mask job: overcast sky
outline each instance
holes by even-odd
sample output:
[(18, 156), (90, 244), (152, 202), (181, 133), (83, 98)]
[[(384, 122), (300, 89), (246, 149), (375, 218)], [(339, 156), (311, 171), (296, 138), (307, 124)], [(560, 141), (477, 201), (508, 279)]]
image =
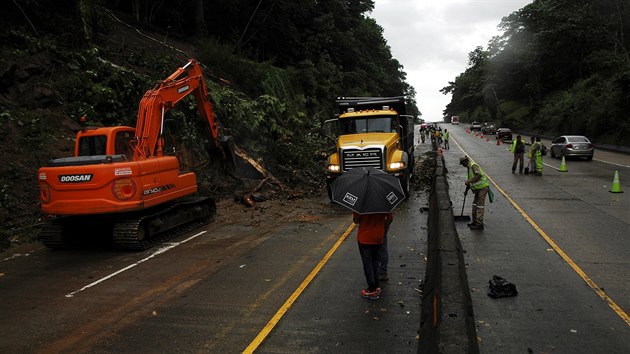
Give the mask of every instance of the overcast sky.
[(468, 62), (468, 54), (478, 46), (486, 48), (489, 40), (500, 33), (497, 28), (502, 18), (532, 2), (532, 0), (375, 0), (375, 8), (371, 15), (384, 30), (384, 36), (392, 50), (392, 55), (402, 64), (407, 75), (407, 82), (415, 88), (418, 107), (423, 114), (422, 118), (428, 121), (442, 120), (442, 112), (451, 99), (450, 95), (444, 95), (438, 91), (466, 69)]

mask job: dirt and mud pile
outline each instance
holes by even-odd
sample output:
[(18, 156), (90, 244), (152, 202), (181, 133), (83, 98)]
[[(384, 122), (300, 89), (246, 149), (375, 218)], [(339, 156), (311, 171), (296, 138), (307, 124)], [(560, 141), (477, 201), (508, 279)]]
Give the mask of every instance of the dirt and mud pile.
[(414, 174), (411, 181), (412, 186), (414, 190), (421, 191), (429, 191), (431, 187), (432, 182), (436, 165), (435, 159), (436, 157), (436, 152), (430, 151), (417, 155), (416, 158)]

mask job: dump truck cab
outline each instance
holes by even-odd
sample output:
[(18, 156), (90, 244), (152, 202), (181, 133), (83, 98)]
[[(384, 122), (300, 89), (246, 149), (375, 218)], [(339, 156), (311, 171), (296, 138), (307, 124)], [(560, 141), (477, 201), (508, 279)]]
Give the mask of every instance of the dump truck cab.
[(410, 179), (414, 169), (413, 117), (405, 114), (406, 110), (404, 97), (387, 97), (383, 98), (363, 97), (344, 98), (336, 99), (338, 111), (337, 118), (327, 121), (328, 124), (333, 124), (332, 132), (336, 142), (334, 152), (327, 158), (326, 173), (326, 183), (328, 192), (330, 197), (330, 186), (333, 181), (344, 173), (356, 167), (372, 167), (386, 172), (399, 178), (406, 196), (410, 193)]

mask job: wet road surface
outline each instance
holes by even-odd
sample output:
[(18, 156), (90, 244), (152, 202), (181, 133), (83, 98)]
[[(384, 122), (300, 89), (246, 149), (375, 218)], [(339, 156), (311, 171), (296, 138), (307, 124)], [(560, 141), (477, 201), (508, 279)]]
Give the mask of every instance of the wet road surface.
[[(205, 227), (143, 252), (128, 253), (99, 248), (84, 248), (53, 251), (37, 245), (13, 249), (0, 256), (0, 352), (87, 353), (154, 353), (158, 352), (213, 353), (237, 353), (249, 348), (262, 352), (337, 352), (352, 353), (375, 352), (416, 352), (420, 319), (420, 305), (425, 266), (427, 192), (423, 190), (413, 192), (412, 197), (397, 208), (389, 234), (390, 261), (388, 281), (382, 285), (383, 292), (379, 301), (360, 298), (360, 290), (366, 287), (350, 212), (339, 206), (330, 205), (324, 191), (320, 196), (287, 204), (282, 208), (270, 208), (261, 222), (249, 223), (252, 210), (239, 206), (242, 210)], [(258, 337), (275, 317), (276, 324), (266, 336)], [(219, 204), (219, 213), (227, 205), (228, 201)]]
[[(505, 144), (497, 146), (493, 136), (488, 136), (490, 141), (465, 132), (466, 126), (442, 125), (451, 132), (451, 149), (445, 151), (451, 197), (456, 214), (461, 213), (466, 169), (459, 165), (459, 157), (465, 152), (478, 162), (495, 184), (491, 185), (495, 195), (494, 203), (486, 202), (485, 231), (470, 231), (463, 222), (456, 225), (462, 242), (477, 325), (479, 345), (481, 353), (550, 353), (627, 353), (630, 348), (630, 194), (610, 192), (614, 171), (618, 169), (622, 179), (630, 175), (630, 168), (621, 167), (630, 164), (630, 155), (596, 152), (596, 156), (614, 160), (618, 165), (597, 161), (567, 160), (567, 172), (559, 172), (560, 159), (546, 158), (542, 177), (511, 173), (512, 155)], [(488, 281), (496, 274), (515, 284), (519, 292), (517, 297), (494, 299), (487, 296)], [(473, 196), (469, 193), (464, 214), (470, 215)]]

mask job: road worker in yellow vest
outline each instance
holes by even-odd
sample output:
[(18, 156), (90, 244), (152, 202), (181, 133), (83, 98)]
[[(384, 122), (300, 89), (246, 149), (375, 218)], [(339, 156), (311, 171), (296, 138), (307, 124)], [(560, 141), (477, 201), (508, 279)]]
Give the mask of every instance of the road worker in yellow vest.
[(449, 133), (447, 129), (444, 129), (443, 137), (444, 149), (450, 149), (449, 144)]
[(467, 193), (469, 189), (473, 191), (474, 195), (474, 198), (472, 206), (472, 222), (468, 224), (469, 228), (472, 230), (484, 230), (484, 216), (485, 200), (489, 190), (489, 181), (484, 172), (478, 164), (465, 155), (460, 158), (460, 164), (467, 168), (466, 192)]

